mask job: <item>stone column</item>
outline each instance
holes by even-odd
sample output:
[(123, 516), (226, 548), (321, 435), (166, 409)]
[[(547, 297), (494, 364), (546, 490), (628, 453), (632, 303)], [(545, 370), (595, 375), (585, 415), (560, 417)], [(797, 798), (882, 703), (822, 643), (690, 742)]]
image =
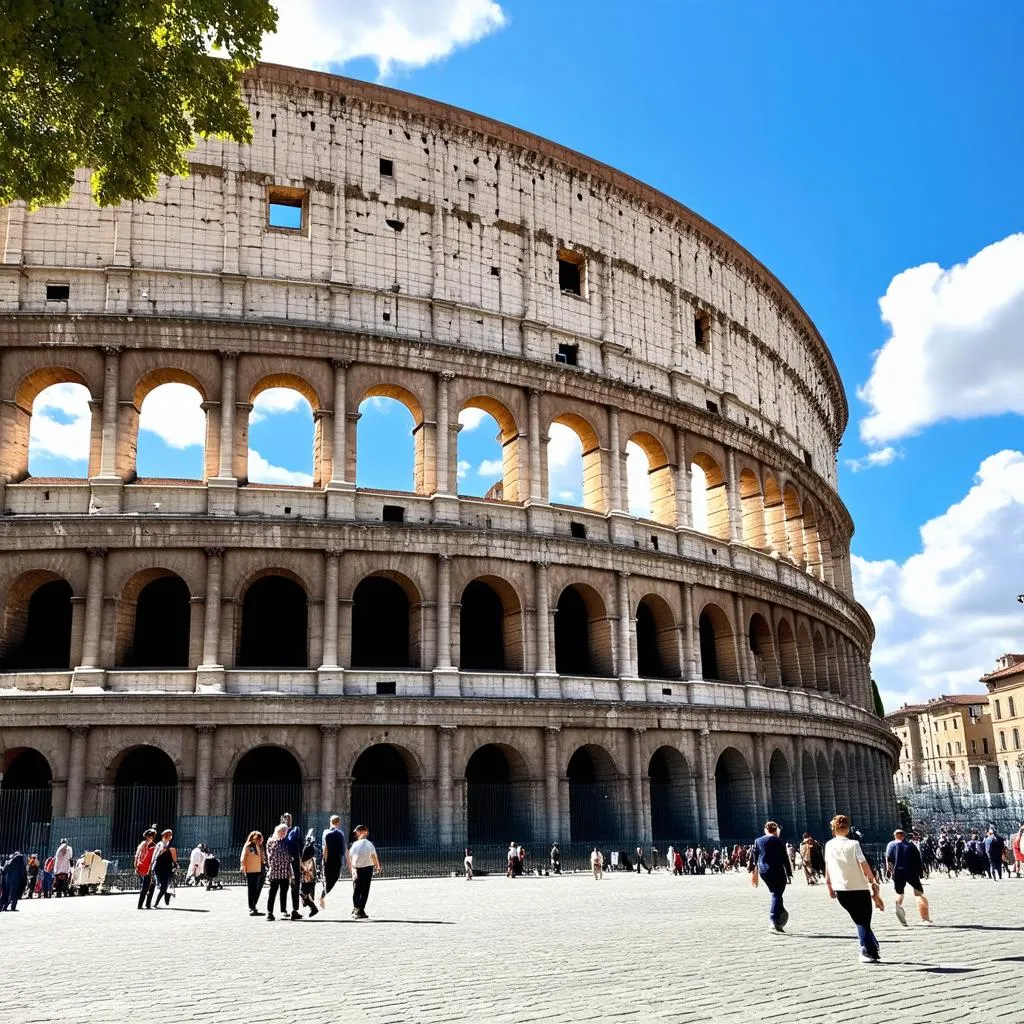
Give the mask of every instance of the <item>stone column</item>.
[(212, 778), (213, 743), (216, 726), (203, 724), (196, 726), (197, 740), (195, 774), (195, 792), (194, 811), (195, 815), (204, 817), (210, 815), (210, 802)]
[(85, 624), (81, 668), (88, 669), (98, 669), (105, 582), (105, 548), (86, 549), (89, 557), (85, 613)]
[(754, 683), (758, 681), (753, 667), (755, 663), (750, 649), (747, 622), (744, 601), (741, 595), (734, 594), (735, 639), (736, 643), (737, 668), (741, 682)]
[(647, 840), (644, 828), (643, 790), (641, 764), (641, 737), (644, 729), (633, 728), (630, 734), (630, 785), (632, 808), (632, 819), (635, 842), (645, 844)]
[(335, 549), (326, 549), (324, 553), (325, 575), (323, 618), (323, 652), (321, 669), (337, 669), (339, 664), (338, 659), (338, 628), (339, 618), (338, 611), (340, 558), (341, 552)]
[(727, 493), (730, 534), (730, 541), (735, 543), (742, 541), (742, 512), (739, 500), (738, 483), (738, 476), (736, 471), (735, 454), (731, 448), (726, 451), (727, 487)]
[(235, 421), (236, 391), (236, 354), (232, 352), (221, 352), (222, 364), (220, 439), (220, 445), (218, 477), (223, 480), (234, 480)]
[(702, 678), (702, 667), (694, 611), (694, 600), (693, 585), (688, 583), (682, 584), (683, 592), (684, 636), (684, 652), (688, 652), (687, 659), (688, 670), (685, 677), (693, 680)]
[(536, 624), (536, 664), (538, 673), (549, 674), (554, 671), (551, 655), (551, 617), (549, 601), (547, 562), (536, 562), (534, 567), (535, 583)]
[(220, 629), (222, 594), (222, 576), (223, 548), (207, 548), (206, 596), (205, 600), (202, 666), (219, 667)]
[(682, 428), (677, 428), (675, 432), (676, 458), (676, 528), (692, 528), (693, 524), (692, 513), (692, 470), (686, 450), (686, 434)]
[(545, 781), (546, 816), (549, 842), (557, 842), (560, 838), (559, 780), (557, 743), (560, 727), (547, 726), (545, 730), (545, 755), (544, 759)]
[(120, 480), (117, 470), (120, 366), (119, 361), (121, 349), (115, 346), (103, 347), (104, 359), (104, 367), (101, 438), (99, 477), (110, 481)]
[(622, 512), (628, 507), (624, 498), (624, 489), (622, 475), (623, 463), (619, 416), (619, 410), (614, 407), (609, 407), (609, 428), (611, 456), (609, 505), (612, 512)]
[(451, 555), (438, 555), (437, 562), (436, 657), (436, 669), (443, 671), (453, 671), (455, 667), (452, 663), (451, 650), (451, 608), (450, 585)]
[(800, 834), (814, 824), (806, 821), (807, 816), (806, 797), (803, 774), (803, 736), (794, 736), (794, 750), (793, 787), (795, 802), (794, 815), (795, 819), (793, 824), (795, 832)]
[(540, 504), (547, 504), (547, 497), (542, 491), (543, 476), (542, 469), (542, 450), (543, 440), (541, 436), (540, 413), (540, 391), (532, 388), (529, 393), (529, 403), (528, 408), (529, 430), (528, 444), (529, 450), (529, 476), (528, 499), (531, 503)]
[(332, 446), (332, 469), (331, 484), (353, 483), (348, 479), (348, 438), (347, 429), (348, 425), (347, 408), (347, 370), (349, 363), (343, 360), (331, 360), (334, 371), (334, 416)]
[(82, 816), (82, 799), (86, 769), (86, 757), (89, 726), (77, 725), (69, 727), (70, 740), (69, 766), (65, 812), (67, 818), (77, 818)]
[(322, 725), (320, 727), (321, 737), (320, 776), (320, 810), (325, 814), (334, 813), (335, 794), (337, 771), (337, 751), (339, 727), (335, 725)]
[(437, 726), (437, 793), (439, 842), (443, 848), (451, 847), (453, 841), (452, 761), (452, 742), (456, 727), (448, 725)]
[(760, 733), (753, 733), (753, 743), (757, 792), (763, 819), (770, 818), (774, 810), (769, 789), (768, 775), (766, 766), (765, 753), (764, 735)]
[(621, 571), (617, 575), (618, 597), (618, 674), (620, 678), (637, 678), (636, 668), (633, 663), (633, 619), (629, 586), (630, 573)]
[(703, 726), (699, 731), (698, 740), (697, 785), (698, 802), (700, 814), (702, 839), (718, 839), (717, 808), (713, 808), (711, 797), (711, 788), (714, 783), (714, 776), (710, 764), (710, 729)]
[(438, 374), (436, 387), (437, 403), (436, 462), (436, 494), (449, 495), (453, 493), (450, 477), (450, 451), (451, 429), (449, 405), (449, 384), (456, 377), (453, 372), (443, 371)]

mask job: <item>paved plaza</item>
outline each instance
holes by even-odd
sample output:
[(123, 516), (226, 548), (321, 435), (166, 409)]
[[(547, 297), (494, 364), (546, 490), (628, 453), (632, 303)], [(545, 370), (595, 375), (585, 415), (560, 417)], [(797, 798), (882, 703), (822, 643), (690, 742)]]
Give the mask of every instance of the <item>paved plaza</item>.
[(820, 886), (809, 888), (799, 880), (789, 891), (790, 926), (784, 937), (768, 933), (766, 890), (751, 891), (745, 874), (683, 878), (657, 873), (608, 875), (599, 884), (586, 876), (375, 881), (368, 907), (370, 922), (353, 922), (345, 885), (314, 921), (292, 922), (248, 917), (242, 888), (211, 892), (180, 889), (169, 910), (138, 912), (130, 895), (22, 903), (18, 913), (0, 915), (0, 946), (4, 951), (4, 992), (0, 1018), (5, 1024), (123, 1022), (133, 1018), (209, 1022), (317, 1022), (341, 1018), (371, 1022), (454, 1022), (737, 1021), (866, 1022), (1019, 1021), (1024, 999), (1024, 881), (934, 880), (927, 885), (938, 927), (927, 928), (899, 926), (892, 911), (892, 887), (883, 888), (888, 910), (876, 918), (884, 964), (860, 965), (851, 922)]

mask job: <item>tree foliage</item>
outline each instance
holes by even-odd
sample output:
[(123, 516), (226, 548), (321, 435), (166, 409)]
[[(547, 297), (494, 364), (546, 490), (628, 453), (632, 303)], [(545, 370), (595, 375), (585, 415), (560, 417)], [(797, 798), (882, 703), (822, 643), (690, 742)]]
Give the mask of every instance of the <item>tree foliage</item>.
[(92, 192), (98, 204), (107, 205), (154, 195), (160, 174), (187, 174), (186, 152), (199, 137), (225, 137), (241, 142), (251, 141), (252, 127), (239, 87), (240, 74), (258, 60), (263, 34), (276, 28), (277, 14), (270, 0), (4, 0), (0, 23), (0, 205), (21, 199), (33, 206), (67, 201), (77, 168), (92, 168)]
[(885, 709), (875, 679), (871, 679), (872, 694), (875, 712), (879, 718), (885, 718)]

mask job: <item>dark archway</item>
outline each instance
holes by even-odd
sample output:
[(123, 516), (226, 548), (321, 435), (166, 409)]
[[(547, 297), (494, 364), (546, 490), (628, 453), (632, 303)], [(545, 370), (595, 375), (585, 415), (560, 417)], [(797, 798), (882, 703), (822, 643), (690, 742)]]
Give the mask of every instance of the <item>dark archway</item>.
[(176, 827), (178, 799), (178, 774), (173, 760), (162, 750), (153, 746), (139, 746), (124, 754), (116, 771), (114, 782), (114, 809), (111, 840), (114, 853), (123, 854), (134, 851), (145, 829), (154, 824), (158, 830)]
[(17, 851), (24, 853), (38, 853), (44, 860), (49, 848), (49, 834), (52, 815), (52, 772), (48, 761), (39, 751), (32, 748), (11, 751), (0, 764), (4, 764), (0, 788), (0, 858)]
[(371, 838), (375, 843), (395, 847), (408, 846), (415, 843), (412, 816), (409, 768), (402, 751), (390, 744), (375, 744), (362, 753), (353, 766), (351, 798), (351, 828), (363, 824), (369, 826)]
[(757, 681), (760, 685), (776, 686), (780, 683), (774, 641), (770, 627), (762, 615), (755, 613), (749, 620), (747, 640), (753, 659)]
[(777, 749), (772, 753), (769, 764), (770, 804), (769, 816), (775, 820), (782, 826), (784, 834), (791, 835), (796, 832), (794, 789), (790, 766), (785, 755)]
[(802, 771), (805, 801), (803, 810), (804, 814), (804, 820), (803, 825), (798, 827), (801, 831), (809, 831), (820, 836), (824, 818), (821, 799), (815, 767), (814, 759), (809, 753), (805, 751), (800, 767)]
[(698, 624), (703, 680), (738, 681), (738, 675), (732, 629), (728, 618), (720, 608), (713, 604), (705, 606), (699, 617)]
[(719, 835), (720, 841), (732, 844), (736, 842), (749, 843), (757, 833), (756, 808), (752, 773), (743, 755), (734, 748), (727, 748), (719, 757), (716, 765), (715, 774)]
[(251, 749), (240, 759), (234, 771), (232, 790), (232, 835), (236, 844), (242, 843), (250, 831), (259, 830), (267, 840), (285, 812), (292, 814), (294, 825), (303, 826), (302, 785), (302, 771), (297, 759), (290, 751), (278, 746), (267, 745)]
[(132, 667), (169, 668), (188, 668), (191, 614), (190, 592), (186, 583), (178, 575), (169, 574), (150, 581), (139, 592), (135, 608), (135, 618), (131, 650), (126, 661)]
[(470, 582), (463, 591), (461, 603), (460, 626), (460, 668), (467, 671), (504, 671), (506, 667), (505, 648), (505, 610), (502, 600), (492, 586), (480, 579)]
[(368, 669), (384, 668), (397, 669), (417, 667), (413, 663), (410, 650), (410, 600), (405, 590), (398, 582), (386, 576), (375, 575), (364, 578), (356, 587), (353, 596), (352, 623), (352, 667)]
[(243, 598), (241, 636), (237, 663), (239, 667), (280, 668), (308, 668), (307, 638), (308, 620), (307, 596), (302, 587), (293, 579), (280, 575), (267, 575), (256, 580), (247, 589)]
[(649, 763), (648, 774), (650, 789), (651, 819), (652, 838), (656, 841), (670, 840), (678, 845), (683, 842), (692, 843), (698, 839), (698, 826), (694, 813), (692, 779), (688, 764), (682, 754), (675, 748), (664, 746), (654, 752)]
[(572, 842), (603, 842), (618, 838), (618, 811), (616, 795), (616, 771), (610, 755), (601, 746), (587, 745), (576, 750), (570, 759), (567, 771), (569, 787), (570, 821), (570, 837)]
[(672, 618), (667, 606), (655, 605), (654, 599), (644, 598), (637, 607), (636, 622), (637, 668), (639, 676), (646, 678), (675, 678), (679, 675), (676, 667), (678, 660), (672, 649), (675, 639)]
[(585, 600), (576, 588), (570, 586), (563, 590), (558, 601), (555, 619), (556, 670), (559, 674), (588, 676), (593, 674), (589, 640), (589, 615)]
[(67, 670), (70, 666), (70, 655), (72, 616), (72, 588), (65, 579), (49, 579), (37, 586), (26, 599), (17, 583), (9, 593), (6, 620), (6, 656), (3, 661), (3, 667), (8, 670)]
[(467, 837), (470, 845), (495, 843), (506, 847), (510, 841), (529, 843), (533, 838), (529, 823), (529, 793), (525, 784), (518, 782), (508, 751), (498, 744), (488, 744), (477, 749), (469, 759), (465, 772), (467, 787)]

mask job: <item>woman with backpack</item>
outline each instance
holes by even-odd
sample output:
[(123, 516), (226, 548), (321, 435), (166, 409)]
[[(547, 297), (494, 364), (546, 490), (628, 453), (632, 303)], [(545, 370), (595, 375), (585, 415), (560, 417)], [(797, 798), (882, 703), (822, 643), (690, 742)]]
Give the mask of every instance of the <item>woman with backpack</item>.
[(161, 896), (165, 901), (165, 905), (169, 905), (171, 894), (169, 890), (177, 860), (176, 848), (172, 845), (173, 839), (173, 833), (171, 829), (165, 829), (162, 834), (160, 843), (155, 846), (153, 858), (153, 872), (158, 889), (156, 897), (156, 908), (159, 909)]
[(152, 872), (155, 847), (156, 831), (151, 828), (145, 831), (143, 838), (136, 850), (134, 858), (134, 867), (140, 878), (140, 893), (138, 903), (138, 909), (151, 909), (151, 904), (154, 887), (154, 880)]
[(309, 828), (305, 838), (299, 861), (300, 881), (300, 892), (301, 904), (309, 908), (309, 919), (317, 915), (318, 911), (315, 900), (315, 890), (318, 872), (317, 863), (317, 848), (314, 830)]

